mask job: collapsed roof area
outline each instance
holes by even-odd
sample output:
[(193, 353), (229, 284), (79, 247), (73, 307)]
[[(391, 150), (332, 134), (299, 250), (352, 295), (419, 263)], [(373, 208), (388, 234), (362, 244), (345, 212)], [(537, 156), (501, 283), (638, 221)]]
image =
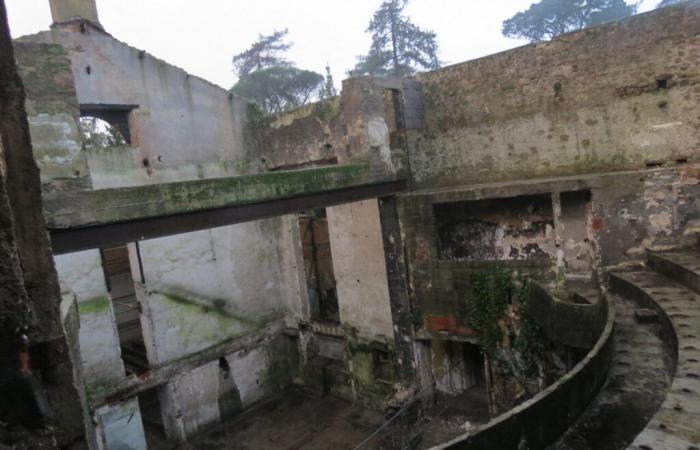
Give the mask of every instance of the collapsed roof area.
[[(700, 248), (700, 2), (694, 1), (404, 79), (360, 77), (344, 80), (340, 96), (267, 117), (253, 103), (115, 39), (100, 25), (94, 0), (51, 0), (52, 29), (10, 41), (4, 5), (0, 0), (0, 211), (0, 448), (153, 449), (189, 445), (193, 448), (536, 449), (698, 448), (700, 441)], [(113, 139), (91, 140), (85, 127), (108, 129)]]

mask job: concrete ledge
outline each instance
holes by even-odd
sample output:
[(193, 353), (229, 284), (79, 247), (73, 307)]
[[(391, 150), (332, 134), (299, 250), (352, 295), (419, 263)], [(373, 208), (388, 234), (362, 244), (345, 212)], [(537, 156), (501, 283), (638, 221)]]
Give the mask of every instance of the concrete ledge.
[(270, 324), (263, 329), (246, 335), (228, 339), (220, 343), (194, 354), (186, 356), (163, 365), (152, 367), (150, 371), (139, 376), (133, 375), (123, 379), (120, 382), (94, 393), (88, 400), (91, 408), (96, 409), (103, 405), (127, 400), (145, 391), (165, 384), (177, 376), (193, 370), (218, 359), (223, 356), (268, 341), (282, 333), (284, 329), (284, 322), (275, 322)]
[(250, 176), (213, 179), (123, 188), (75, 192), (44, 194), (44, 206), (54, 254), (68, 253), (86, 249), (107, 247), (142, 240), (253, 221), (313, 209), (392, 195), (405, 189), (406, 182), (391, 175), (374, 175), (366, 165), (348, 165), (324, 168), (259, 174)]
[(314, 193), (339, 190), (354, 186), (371, 184), (393, 180), (370, 175), (367, 165), (346, 165), (333, 167), (280, 172), (273, 172), (239, 177), (221, 178), (89, 191), (48, 193), (43, 195), (44, 208), (49, 230), (82, 227), (162, 216), (176, 215), (194, 211), (271, 201)]
[(700, 293), (700, 252), (696, 249), (687, 249), (663, 252), (647, 252), (647, 266), (660, 273), (682, 284), (697, 293)]
[[(524, 448), (536, 449), (545, 447), (556, 439), (576, 420), (599, 390), (606, 378), (613, 354), (613, 344), (612, 335), (614, 327), (615, 310), (603, 296), (599, 302), (604, 303), (607, 314), (604, 327), (595, 345), (581, 362), (559, 380), (529, 400), (476, 429), (473, 433), (463, 435), (443, 445), (434, 447), (434, 450), (506, 450)], [(520, 447), (524, 442), (526, 447)]]

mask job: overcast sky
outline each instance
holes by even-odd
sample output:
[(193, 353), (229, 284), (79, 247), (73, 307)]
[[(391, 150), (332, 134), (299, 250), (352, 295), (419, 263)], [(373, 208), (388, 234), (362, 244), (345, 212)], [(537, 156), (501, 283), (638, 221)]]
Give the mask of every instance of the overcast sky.
[[(364, 32), (372, 15), (382, 0), (195, 0), (97, 0), (100, 22), (116, 38), (226, 88), (230, 88), (235, 81), (230, 58), (247, 48), (261, 33), (266, 34), (275, 29), (288, 28), (290, 38), (294, 45), (288, 56), (300, 67), (323, 73), (326, 64), (330, 64), (337, 86), (345, 76), (345, 72), (354, 65), (356, 56), (369, 50), (370, 36)], [(437, 33), (441, 60), (450, 63), (457, 63), (522, 45), (522, 41), (504, 38), (501, 34), (501, 22), (519, 11), (527, 9), (534, 0), (411, 0), (406, 11), (413, 21), (422, 28), (431, 29)], [(12, 36), (16, 37), (47, 29), (51, 22), (49, 0), (6, 0)], [(658, 0), (643, 0), (640, 11), (651, 10)]]

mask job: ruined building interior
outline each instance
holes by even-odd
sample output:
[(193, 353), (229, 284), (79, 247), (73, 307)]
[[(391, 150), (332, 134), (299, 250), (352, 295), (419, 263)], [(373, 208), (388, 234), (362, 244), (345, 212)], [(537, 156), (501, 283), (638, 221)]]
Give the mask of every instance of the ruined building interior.
[[(655, 449), (698, 450), (700, 441), (700, 3), (693, 1), (403, 79), (360, 77), (343, 80), (341, 95), (268, 117), (252, 103), (117, 39), (101, 26), (94, 0), (50, 0), (54, 23), (49, 30), (10, 41), (4, 4), (0, 1), (0, 381), (0, 448), (123, 449)], [(124, 138), (120, 146), (87, 146), (79, 132), (80, 117), (100, 118)]]

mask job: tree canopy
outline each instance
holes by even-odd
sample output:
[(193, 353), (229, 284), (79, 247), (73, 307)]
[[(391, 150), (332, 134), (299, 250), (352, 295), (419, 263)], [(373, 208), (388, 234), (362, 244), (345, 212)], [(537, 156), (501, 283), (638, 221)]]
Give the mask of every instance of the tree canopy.
[(349, 71), (350, 75), (403, 76), (413, 75), (417, 70), (426, 70), (438, 68), (440, 64), (438, 57), (438, 46), (435, 32), (428, 30), (422, 30), (410, 21), (403, 12), (408, 0), (385, 0), (374, 14), (366, 31), (372, 35), (372, 42), (368, 54), (360, 56), (354, 69)]
[(662, 8), (668, 6), (684, 3), (688, 2), (690, 0), (662, 0), (658, 3), (657, 8)]
[(623, 0), (542, 0), (537, 3), (532, 4), (528, 10), (520, 12), (503, 22), (502, 34), (507, 37), (524, 38), (532, 42), (546, 40), (565, 33), (601, 24), (606, 22), (618, 20), (636, 13), (638, 7), (637, 3), (628, 4)]
[(111, 124), (99, 118), (90, 116), (86, 116), (79, 119), (79, 129), (84, 146), (88, 149), (99, 148), (103, 148), (128, 145), (126, 141), (120, 132)]
[(260, 35), (257, 41), (253, 43), (249, 49), (233, 57), (233, 65), (239, 79), (231, 91), (258, 103), (266, 113), (276, 113), (300, 106), (316, 98), (321, 90), (324, 79), (322, 75), (312, 71), (299, 69), (286, 59), (284, 55), (293, 45), (285, 40), (289, 30), (274, 31), (271, 35)]
[(255, 71), (244, 77), (233, 87), (232, 92), (255, 101), (268, 113), (277, 113), (303, 105), (314, 99), (318, 94), (324, 79), (322, 75), (312, 71), (303, 70), (290, 66), (277, 66)]

